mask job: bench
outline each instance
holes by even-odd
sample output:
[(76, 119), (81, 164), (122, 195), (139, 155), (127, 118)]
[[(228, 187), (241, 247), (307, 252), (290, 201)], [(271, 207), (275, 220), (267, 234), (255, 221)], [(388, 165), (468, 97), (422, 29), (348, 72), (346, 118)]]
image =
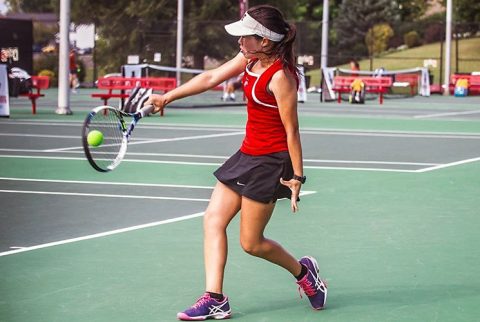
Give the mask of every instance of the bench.
[(480, 95), (480, 75), (462, 74), (453, 74), (452, 76), (451, 74), (450, 82), (449, 86), (450, 94), (454, 94), (455, 85), (459, 79), (468, 79), (468, 85), (469, 83), (468, 92), (469, 95), (474, 94)]
[[(104, 105), (108, 105), (108, 100), (111, 98), (127, 99), (129, 96), (128, 91), (138, 86), (145, 88), (150, 88), (155, 91), (167, 92), (175, 88), (176, 88), (176, 79), (167, 77), (147, 77), (143, 78), (121, 77), (106, 77), (98, 79), (97, 85), (98, 89), (106, 90), (108, 92), (90, 94), (92, 97), (101, 99)], [(160, 115), (163, 116), (163, 109)]]
[(406, 86), (410, 87), (410, 92), (411, 96), (414, 96), (418, 90), (419, 79), (419, 75), (417, 74), (395, 74), (394, 77), (395, 77), (395, 81), (392, 86), (408, 87)]
[(176, 80), (175, 78), (163, 77), (156, 77), (150, 78), (152, 77), (148, 77), (146, 78), (142, 78), (140, 79), (141, 85), (141, 87), (146, 88), (150, 88), (154, 90), (155, 91), (167, 92), (175, 88), (176, 88)]
[(129, 90), (135, 87), (136, 82), (132, 82), (132, 78), (116, 77), (108, 77), (106, 78), (99, 78), (97, 84), (97, 89), (107, 90), (107, 92), (99, 93), (94, 93), (90, 95), (95, 98), (100, 98), (103, 102), (104, 105), (108, 105), (108, 100), (111, 98), (117, 98), (124, 99), (130, 96), (123, 91)]
[(368, 93), (375, 93), (379, 94), (379, 98), (380, 104), (383, 104), (383, 94), (386, 93), (393, 83), (391, 77), (376, 77), (354, 76), (335, 76), (333, 83), (333, 90), (338, 92), (338, 103), (341, 103), (341, 93), (351, 93), (351, 86), (352, 82), (356, 79), (360, 79), (364, 82), (365, 86), (365, 91)]
[(41, 90), (46, 89), (48, 89), (50, 84), (50, 80), (49, 76), (31, 76), (32, 84), (32, 89), (27, 93), (19, 94), (19, 96), (23, 96), (28, 98), (31, 102), (32, 106), (32, 114), (36, 114), (36, 102), (39, 97), (43, 97), (46, 95), (42, 93), (41, 94)]

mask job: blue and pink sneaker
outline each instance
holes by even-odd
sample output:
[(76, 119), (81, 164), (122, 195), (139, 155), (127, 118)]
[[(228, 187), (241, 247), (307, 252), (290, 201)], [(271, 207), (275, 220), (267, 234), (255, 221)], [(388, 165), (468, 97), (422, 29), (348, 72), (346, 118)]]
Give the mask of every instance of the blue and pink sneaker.
[(231, 316), (231, 311), (228, 299), (225, 295), (224, 298), (221, 302), (213, 298), (212, 298), (208, 292), (205, 292), (196, 302), (193, 306), (186, 310), (177, 314), (177, 319), (185, 321), (199, 321), (209, 319), (214, 319), (218, 320), (225, 319), (229, 319)]
[(301, 258), (299, 262), (303, 265), (306, 266), (308, 270), (306, 275), (300, 280), (296, 282), (299, 286), (299, 293), (301, 288), (309, 299), (312, 307), (317, 310), (320, 310), (324, 308), (326, 304), (327, 294), (327, 286), (325, 282), (319, 276), (319, 270), (317, 262), (314, 258), (309, 256), (306, 256)]

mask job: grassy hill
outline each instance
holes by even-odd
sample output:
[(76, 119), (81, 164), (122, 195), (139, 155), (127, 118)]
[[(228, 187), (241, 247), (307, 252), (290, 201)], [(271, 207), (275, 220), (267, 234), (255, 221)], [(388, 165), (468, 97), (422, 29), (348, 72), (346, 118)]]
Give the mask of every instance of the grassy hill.
[[(439, 81), (440, 67), (440, 42), (426, 45), (409, 49), (387, 53), (373, 59), (372, 69), (383, 67), (388, 70), (395, 70), (412, 68), (417, 67), (423, 67), (423, 63), (424, 59), (428, 58), (437, 60), (437, 68), (430, 68), (431, 72), (434, 76), (434, 83), (443, 83), (443, 79)], [(480, 38), (459, 39), (459, 58), (463, 59), (458, 62), (458, 72), (465, 72), (480, 71)], [(320, 82), (320, 70), (313, 70), (306, 74), (311, 76), (311, 85), (318, 85)], [(452, 74), (456, 72), (455, 60), (456, 56), (455, 41), (452, 41), (452, 49), (451, 70)], [(370, 70), (370, 60), (367, 59), (359, 61), (361, 70)], [(349, 68), (349, 65), (340, 65), (341, 68)], [(463, 60), (472, 60), (472, 61), (461, 61)], [(475, 59), (478, 61), (473, 61)]]

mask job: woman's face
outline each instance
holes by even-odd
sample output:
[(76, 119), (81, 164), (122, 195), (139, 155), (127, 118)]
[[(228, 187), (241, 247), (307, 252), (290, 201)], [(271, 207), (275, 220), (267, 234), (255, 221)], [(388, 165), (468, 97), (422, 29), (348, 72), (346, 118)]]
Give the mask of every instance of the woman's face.
[(258, 56), (257, 52), (261, 52), (265, 49), (261, 46), (263, 39), (260, 39), (252, 35), (248, 35), (250, 36), (241, 36), (238, 41), (242, 54), (248, 59), (254, 58), (258, 58)]

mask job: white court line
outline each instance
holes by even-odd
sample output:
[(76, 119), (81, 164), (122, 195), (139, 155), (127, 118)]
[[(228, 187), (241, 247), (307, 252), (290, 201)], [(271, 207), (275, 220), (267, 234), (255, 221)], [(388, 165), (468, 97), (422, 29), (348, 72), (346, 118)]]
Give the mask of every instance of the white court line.
[[(301, 134), (324, 135), (349, 136), (389, 137), (410, 138), (422, 138), (445, 139), (480, 139), (480, 133), (452, 132), (405, 132), (399, 131), (397, 132), (357, 130), (359, 131), (348, 130), (344, 131), (340, 130), (312, 129), (301, 129)], [(193, 139), (197, 139), (235, 135), (245, 134), (245, 131), (236, 131), (236, 132), (198, 136), (192, 136), (176, 138), (164, 139), (137, 137), (132, 137), (132, 142), (129, 144), (139, 144), (163, 142)], [(0, 136), (10, 136), (44, 138), (55, 138), (76, 139), (80, 139), (80, 135), (76, 136), (64, 135), (33, 134), (15, 133), (0, 133)], [(70, 148), (44, 150), (47, 151), (59, 151), (73, 149), (79, 149), (82, 147), (72, 147)], [(215, 129), (219, 131), (228, 131), (228, 129)], [(212, 128), (207, 128), (204, 130), (215, 130)]]
[(370, 171), (387, 172), (391, 172), (410, 173), (414, 173), (418, 171), (416, 170), (409, 170), (397, 169), (379, 168), (375, 168), (353, 167), (340, 167), (318, 166), (307, 166), (303, 165), (304, 169), (309, 169), (332, 170), (336, 170), (357, 171)]
[[(43, 244), (27, 247), (21, 247), (15, 246), (13, 250), (0, 253), (0, 257), (34, 250), (66, 244), (80, 241), (103, 237), (132, 231), (142, 229), (148, 228), (161, 225), (182, 221), (194, 218), (203, 216), (205, 212), (201, 212), (193, 214), (155, 222), (119, 229), (95, 234), (64, 240)], [(304, 191), (300, 193), (300, 197), (316, 193), (316, 191)]]
[[(149, 128), (160, 129), (160, 130), (164, 128), (169, 129), (196, 130), (202, 131), (203, 130), (210, 130), (214, 131), (218, 130), (222, 131), (237, 130), (245, 130), (245, 125), (222, 125), (210, 124), (188, 123), (170, 123), (166, 124), (142, 123), (141, 127), (144, 128), (148, 126)], [(456, 132), (447, 132), (425, 131), (412, 131), (390, 130), (373, 130), (351, 129), (314, 128), (312, 127), (301, 127), (300, 132), (308, 131), (315, 132), (323, 132), (328, 134), (333, 133), (367, 133), (404, 134), (411, 135), (409, 134), (446, 135), (456, 135), (460, 133)], [(53, 120), (25, 120), (20, 119), (16, 120), (10, 120), (11, 123), (6, 123), (6, 125), (28, 125), (51, 126), (76, 126), (84, 124), (80, 121), (71, 121), (67, 120), (60, 122)], [(480, 135), (480, 133), (461, 132), (460, 135)]]
[[(133, 145), (144, 144), (154, 143), (169, 142), (181, 141), (186, 140), (190, 140), (210, 138), (230, 136), (239, 135), (244, 134), (244, 132), (233, 132), (231, 133), (226, 133), (206, 135), (194, 136), (181, 137), (164, 139), (155, 139), (140, 141), (131, 142), (128, 144), (129, 146)], [(71, 150), (75, 150), (83, 147), (76, 146), (74, 147), (63, 148), (53, 149), (49, 149), (43, 151), (45, 152), (59, 152)]]
[[(308, 195), (310, 195), (316, 193), (316, 191), (301, 191), (299, 195), (301, 197)], [(279, 199), (282, 200), (283, 200), (283, 199)], [(287, 198), (283, 198), (285, 199)]]
[[(351, 129), (347, 128), (339, 129), (303, 127), (299, 130), (303, 133), (308, 131), (312, 134), (336, 134), (341, 135), (369, 133), (373, 135), (379, 134), (408, 135), (406, 136), (417, 135), (421, 136), (426, 135), (430, 135), (435, 136), (442, 135), (461, 136), (459, 138), (475, 136), (480, 136), (480, 133), (460, 132), (447, 132), (425, 131), (412, 131), (390, 130), (373, 130)], [(147, 123), (143, 122), (141, 127), (144, 128), (147, 126), (152, 129), (160, 129), (158, 130), (169, 129), (196, 130), (228, 131), (231, 130), (244, 130), (245, 126), (233, 125), (219, 125), (191, 123), (169, 123), (168, 125), (164, 124)], [(58, 126), (77, 126), (83, 124), (83, 122), (77, 121), (63, 121), (59, 123), (53, 120), (8, 120), (11, 122), (6, 125), (18, 124), (23, 125)]]
[[(182, 124), (178, 123), (174, 124), (162, 124), (148, 123), (142, 122), (141, 128), (144, 129), (172, 130), (202, 131), (234, 131), (241, 130), (245, 128), (244, 126), (213, 125), (198, 124), (196, 125)], [(74, 127), (77, 127), (83, 124), (83, 122), (77, 121), (67, 121), (59, 123), (52, 121), (51, 122), (47, 121), (40, 120), (36, 121), (25, 121), (11, 120), (11, 123), (6, 123), (6, 125), (24, 125), (47, 126)]]
[(439, 165), (427, 168), (417, 170), (414, 172), (421, 173), (427, 172), (431, 171), (445, 168), (459, 165), (480, 161), (480, 157), (476, 157), (478, 158), (474, 158), (462, 160), (450, 163), (444, 164)]
[(430, 163), (408, 162), (404, 162), (382, 161), (367, 161), (345, 160), (338, 160), (316, 159), (304, 159), (303, 161), (309, 162), (322, 163), (344, 163), (349, 164), (347, 163), (356, 164), (378, 164), (399, 165), (438, 165), (438, 163)]
[(39, 134), (35, 134), (15, 133), (0, 133), (0, 136), (7, 136), (22, 137), (26, 137), (45, 138), (57, 138), (76, 139), (80, 139), (80, 135), (73, 136), (71, 135), (57, 135)]
[[(128, 155), (143, 156), (155, 156), (174, 157), (191, 158), (195, 158), (204, 159), (202, 158), (211, 159), (228, 159), (230, 156), (225, 156), (203, 155), (183, 154), (163, 153), (159, 153), (137, 152), (128, 152)], [(36, 150), (32, 149), (18, 149), (0, 148), (0, 152), (18, 152), (41, 153), (53, 153), (57, 151)], [(61, 151), (61, 153), (72, 154), (84, 154), (84, 150), (80, 151), (69, 150), (67, 151)], [(81, 150), (81, 147), (77, 148)]]
[[(439, 164), (437, 163), (409, 162), (382, 161), (348, 160), (319, 159), (304, 159), (304, 162), (323, 163), (358, 164), (377, 164), (400, 165), (429, 165), (431, 166)], [(128, 155), (143, 156), (156, 156), (171, 157), (209, 159), (220, 159), (225, 160), (229, 158), (229, 156), (202, 155), (186, 154), (160, 153), (130, 152), (129, 151)], [(47, 152), (43, 150), (21, 149), (1, 149), (0, 147), (0, 152), (19, 152), (42, 153), (53, 153), (50, 151)], [(64, 153), (79, 154), (83, 154), (83, 151), (70, 151), (61, 151)]]
[(301, 134), (310, 134), (325, 135), (348, 136), (357, 136), (380, 137), (385, 137), (408, 138), (413, 138), (446, 139), (480, 139), (480, 135), (477, 133), (467, 134), (469, 133), (457, 134), (436, 134), (424, 133), (426, 134), (418, 133), (397, 133), (375, 132), (367, 132), (369, 131), (361, 132), (344, 132), (326, 131), (318, 132), (305, 130), (307, 131), (301, 131)]
[[(79, 160), (86, 161), (86, 159), (84, 156), (83, 158), (77, 157), (63, 157), (57, 156), (53, 157), (49, 156), (38, 156), (18, 155), (0, 155), (0, 158), (23, 158), (30, 159), (28, 158), (35, 159), (42, 159), (61, 160)], [(39, 151), (42, 152), (44, 151)]]
[[(142, 183), (114, 182), (85, 181), (71, 180), (38, 179), (32, 178), (22, 178), (0, 177), (0, 180), (11, 181), (33, 182), (52, 183), (65, 183), (76, 184), (99, 185), (131, 186), (144, 187), (166, 187), (171, 188), (194, 189), (204, 189), (213, 190), (214, 186), (205, 186), (183, 185), (162, 184)], [(76, 193), (29, 191), (25, 191), (25, 193), (55, 194), (86, 196), (113, 197), (117, 196), (129, 198), (161, 199), (174, 200), (199, 201), (207, 201), (210, 199), (196, 199), (186, 198), (164, 197), (137, 196), (133, 195), (124, 196), (116, 195), (92, 194)], [(312, 191), (304, 190), (306, 191), (301, 191), (300, 196), (316, 193), (316, 191)], [(0, 192), (23, 193), (19, 190), (0, 190)]]
[[(35, 134), (15, 133), (11, 133), (7, 132), (3, 133), (0, 132), (0, 136), (24, 137), (45, 138), (56, 138), (69, 139), (73, 139), (80, 140), (82, 136), (78, 135), (59, 135), (39, 134)], [(154, 138), (136, 137), (131, 139), (134, 141), (137, 140), (155, 140), (158, 138)], [(82, 147), (77, 147), (80, 148)]]
[(0, 253), (0, 257), (39, 249), (71, 243), (86, 240), (127, 232), (157, 226), (177, 222), (203, 216), (205, 212), (201, 212), (193, 214), (175, 218), (154, 222), (120, 229), (99, 233), (80, 237), (69, 239), (48, 243), (27, 247), (17, 249)]
[[(139, 163), (165, 164), (191, 165), (215, 166), (219, 166), (223, 163), (210, 163), (194, 162), (172, 161), (148, 160), (127, 159), (123, 159), (122, 163), (128, 162)], [(64, 157), (37, 156), (15, 155), (0, 155), (0, 158), (15, 158), (38, 159), (61, 160), (75, 160), (86, 161), (86, 158)]]
[(174, 188), (197, 189), (213, 189), (213, 186), (204, 186), (182, 185), (163, 184), (141, 183), (117, 182), (88, 181), (66, 180), (39, 179), (29, 178), (20, 178), (4, 177), (0, 177), (0, 180), (13, 181), (39, 182), (52, 183), (64, 183), (81, 184), (104, 185), (132, 186), (143, 187), (165, 187)]
[(418, 119), (429, 118), (437, 117), (450, 116), (463, 115), (476, 114), (480, 113), (480, 110), (475, 110), (471, 111), (455, 112), (449, 112), (432, 114), (422, 115), (417, 115), (412, 118)]
[[(321, 166), (314, 166), (304, 165), (304, 168), (309, 169), (319, 169), (338, 170), (361, 171), (370, 171), (393, 172), (404, 172), (408, 173), (415, 172), (418, 170), (387, 169), (389, 168), (375, 168), (353, 167), (343, 167)], [(223, 164), (221, 163), (195, 162), (173, 161), (150, 160), (132, 159), (125, 159), (121, 162), (143, 163), (160, 164), (194, 165), (207, 166), (220, 166)], [(37, 159), (60, 160), (76, 160), (85, 161), (85, 158), (65, 157), (36, 156), (16, 155), (0, 155), (0, 158), (16, 158)]]
[(196, 158), (203, 159), (201, 158), (212, 159), (222, 159), (226, 160), (231, 156), (224, 156), (204, 155), (183, 154), (163, 153), (153, 153), (133, 152), (128, 152), (129, 155), (142, 156), (156, 156), (171, 157), (192, 158)]
[(162, 200), (168, 200), (189, 201), (193, 201), (208, 202), (210, 199), (189, 198), (169, 197), (152, 196), (132, 195), (123, 195), (105, 194), (83, 193), (58, 192), (52, 191), (43, 191), (21, 190), (8, 190), (0, 189), (0, 193), (28, 194), (52, 195), (71, 196), (91, 197), (114, 198), (122, 198), (139, 199)]

